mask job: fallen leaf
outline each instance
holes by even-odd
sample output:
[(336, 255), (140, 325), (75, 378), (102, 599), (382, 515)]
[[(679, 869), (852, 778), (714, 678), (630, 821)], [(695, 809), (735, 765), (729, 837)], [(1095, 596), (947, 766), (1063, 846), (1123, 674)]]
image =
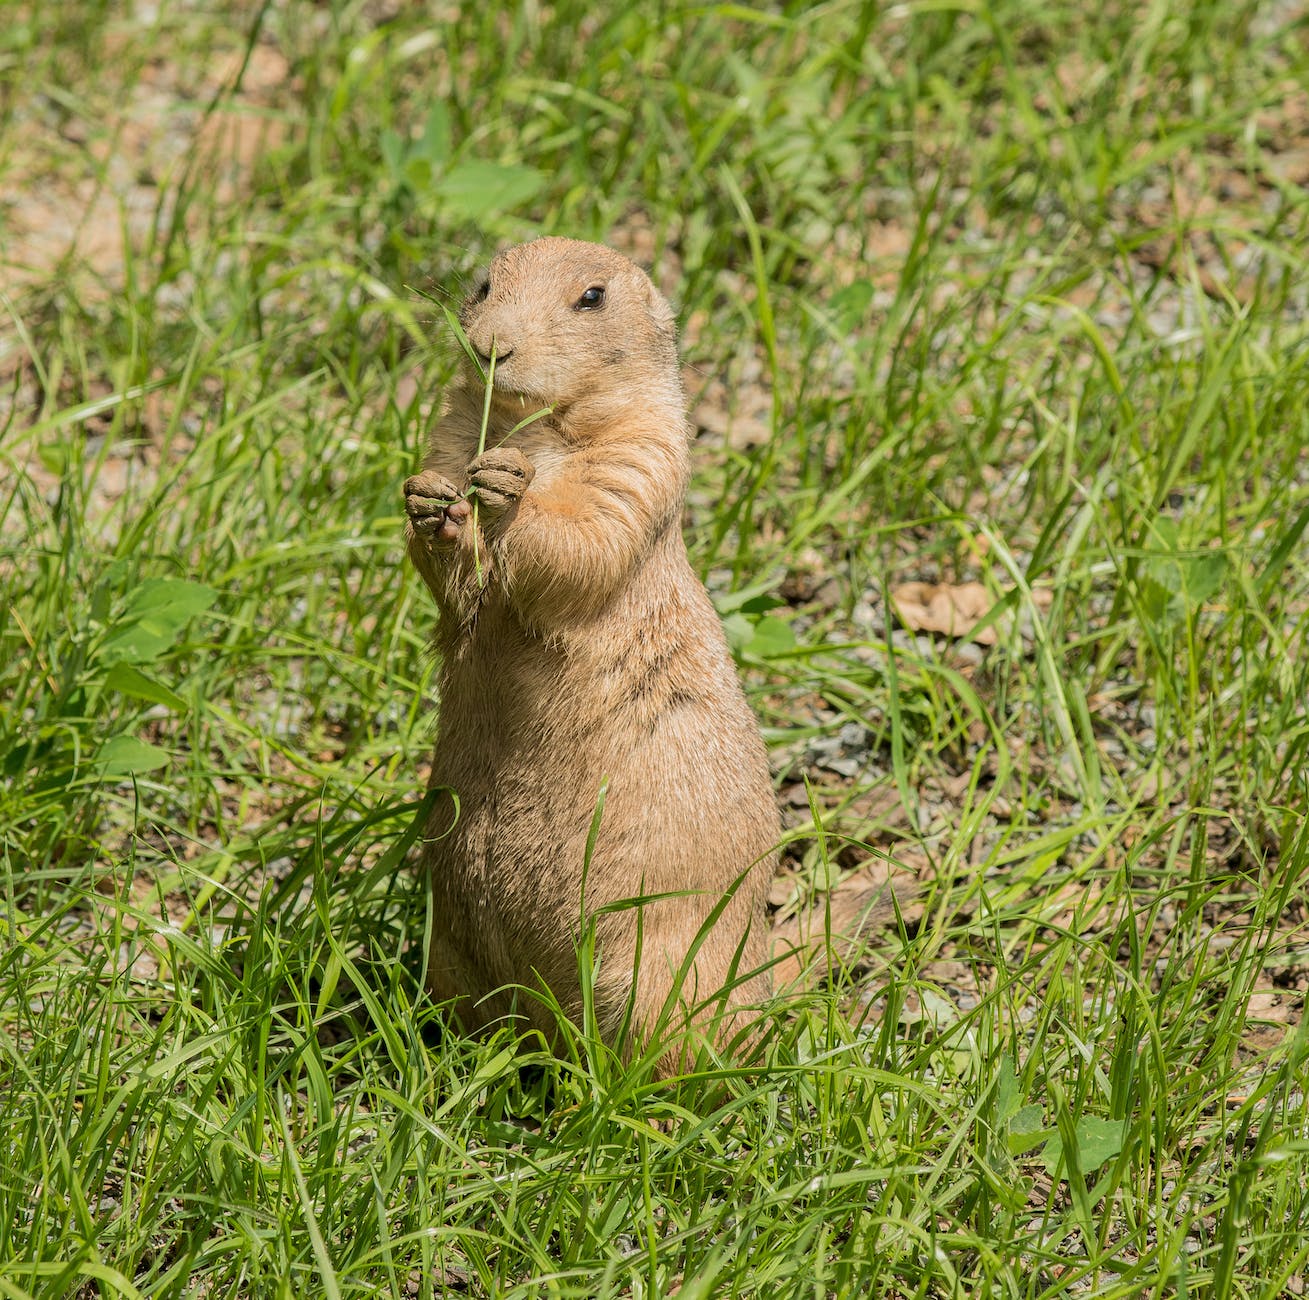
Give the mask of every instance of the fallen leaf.
[[(960, 584), (911, 582), (897, 586), (891, 593), (892, 602), (908, 630), (934, 632), (957, 638), (967, 638), (984, 645), (994, 645), (1007, 626), (1010, 616), (976, 630), (979, 624), (989, 615), (999, 600), (979, 581)], [(1039, 607), (1049, 606), (1049, 592), (1033, 591), (1032, 600)]]
[(854, 942), (894, 923), (897, 910), (908, 924), (922, 917), (915, 874), (899, 864), (880, 858), (869, 861), (860, 868), (841, 877), (825, 900), (818, 901), (800, 920), (801, 932), (809, 936), (830, 932), (834, 938)]
[[(911, 582), (896, 587), (892, 593), (892, 600), (901, 618), (910, 630), (938, 632), (957, 637), (966, 637), (991, 609), (994, 602), (984, 586), (976, 581), (960, 585)], [(991, 626), (979, 633), (976, 639), (985, 644), (995, 644), (996, 630)]]
[(1292, 1026), (1298, 1024), (1303, 1011), (1303, 1001), (1280, 991), (1256, 991), (1249, 996), (1247, 1004), (1247, 1021), (1242, 1034), (1242, 1044), (1250, 1051), (1267, 1051), (1277, 1046), (1284, 1040), (1287, 1030)]

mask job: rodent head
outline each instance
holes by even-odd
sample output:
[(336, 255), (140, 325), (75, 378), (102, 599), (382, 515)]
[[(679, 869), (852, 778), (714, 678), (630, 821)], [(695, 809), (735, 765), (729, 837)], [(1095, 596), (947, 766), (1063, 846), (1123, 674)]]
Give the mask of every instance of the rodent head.
[[(496, 404), (521, 416), (548, 405), (560, 420), (581, 406), (597, 419), (637, 398), (647, 404), (672, 403), (681, 408), (674, 313), (644, 273), (625, 257), (602, 245), (550, 236), (500, 252), (461, 310), (460, 321), (469, 341), (487, 367), (493, 346), (496, 353), (494, 384)], [(481, 389), (481, 379), (469, 364), (468, 387)]]

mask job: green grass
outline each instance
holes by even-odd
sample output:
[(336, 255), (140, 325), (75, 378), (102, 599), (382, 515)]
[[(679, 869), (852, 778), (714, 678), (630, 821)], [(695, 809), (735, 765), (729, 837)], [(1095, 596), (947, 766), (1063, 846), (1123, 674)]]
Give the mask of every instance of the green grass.
[[(505, 1296), (1272, 1297), (1303, 1292), (1309, 1265), (1307, 782), (1309, 775), (1309, 225), (1305, 18), (1283, 5), (906, 5), (462, 7), (449, 18), (352, 3), (147, 7), (9, 2), (0, 7), (0, 1215), (0, 1296)], [(873, 975), (814, 994), (766, 1019), (759, 1068), (701, 1067), (668, 1084), (565, 1025), (563, 1053), (443, 1035), (418, 986), (426, 899), (409, 862), (433, 714), (430, 599), (402, 559), (400, 496), (457, 355), (437, 308), (500, 243), (552, 231), (634, 247), (677, 302), (709, 433), (698, 440), (688, 537), (731, 628), (788, 809), (787, 891), (810, 900), (873, 856), (917, 872), (922, 904), (877, 941)], [(906, 631), (888, 611), (889, 591), (905, 581), (982, 582), (1001, 600), (992, 649)], [(854, 723), (852, 776), (823, 765), (833, 737)]]

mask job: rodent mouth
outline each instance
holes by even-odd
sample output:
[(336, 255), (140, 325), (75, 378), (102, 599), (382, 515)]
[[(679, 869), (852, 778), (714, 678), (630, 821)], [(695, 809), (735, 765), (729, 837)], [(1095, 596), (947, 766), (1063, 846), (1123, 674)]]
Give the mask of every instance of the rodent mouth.
[[(515, 349), (511, 349), (503, 353), (497, 353), (495, 357), (495, 363), (497, 368), (509, 360), (513, 355)], [(474, 350), (479, 360), (484, 368), (489, 368), (492, 360), (491, 356), (483, 353), (479, 350), (475, 348)]]

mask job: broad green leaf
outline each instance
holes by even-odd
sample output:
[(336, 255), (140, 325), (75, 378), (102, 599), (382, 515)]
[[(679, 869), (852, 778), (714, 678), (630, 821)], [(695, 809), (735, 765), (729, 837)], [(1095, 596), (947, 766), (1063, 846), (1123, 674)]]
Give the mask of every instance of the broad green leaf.
[(425, 157), (410, 155), (406, 160), (401, 173), (403, 183), (416, 193), (425, 194), (431, 192), (434, 172), (431, 161)]
[(543, 188), (544, 178), (535, 168), (475, 161), (456, 164), (438, 181), (435, 188), (436, 195), (444, 208), (455, 216), (474, 221), (517, 208), (535, 196)]
[[(1122, 1150), (1126, 1122), (1084, 1116), (1076, 1125), (1077, 1153), (1077, 1166), (1085, 1176), (1092, 1174)], [(1053, 1175), (1059, 1164), (1063, 1151), (1062, 1138), (1056, 1130), (1040, 1155), (1045, 1168)]]
[(150, 615), (178, 615), (188, 618), (206, 610), (215, 602), (218, 593), (211, 587), (187, 579), (147, 579), (136, 587), (127, 600), (123, 617)]
[(744, 648), (745, 653), (761, 658), (767, 658), (793, 650), (796, 644), (796, 637), (789, 623), (782, 618), (764, 616), (755, 623), (752, 635)]
[(384, 163), (394, 183), (400, 183), (403, 179), (402, 173), (404, 161), (404, 142), (396, 131), (384, 128), (379, 137), (379, 148)]
[(1007, 1127), (1008, 1131), (1008, 1145), (1011, 1155), (1020, 1155), (1038, 1144), (1048, 1136), (1049, 1132), (1045, 1125), (1042, 1107), (1038, 1104), (1029, 1104), (1018, 1109), (1009, 1120)]
[(442, 164), (449, 158), (451, 143), (451, 129), (448, 110), (443, 100), (437, 99), (433, 103), (428, 113), (422, 135), (411, 148), (412, 152), (417, 154), (429, 161), (433, 166)]
[(1228, 561), (1225, 552), (1217, 551), (1204, 554), (1151, 556), (1145, 563), (1141, 591), (1146, 615), (1153, 622), (1181, 623), (1221, 589), (1227, 573)]
[(780, 598), (769, 593), (752, 596), (741, 603), (739, 607), (742, 613), (748, 615), (760, 615), (786, 605), (785, 601)]
[(999, 1123), (1003, 1124), (1017, 1114), (1020, 1108), (1021, 1095), (1012, 1058), (1006, 1054), (1000, 1057), (998, 1067), (998, 1076), (996, 1088), (996, 1116)]
[(736, 611), (742, 610), (760, 595), (770, 591), (777, 586), (781, 579), (779, 575), (737, 590), (713, 595), (713, 602), (720, 615), (724, 617)]
[(1123, 1147), (1125, 1132), (1125, 1121), (1104, 1119), (1096, 1117), (1084, 1117), (1078, 1124), (1076, 1129), (1082, 1168), (1085, 1173), (1097, 1169), (1118, 1155)]
[(1221, 589), (1227, 571), (1227, 558), (1225, 553), (1219, 551), (1206, 554), (1187, 557), (1180, 560), (1182, 586), (1188, 602), (1194, 610), (1210, 599)]
[(134, 697), (165, 705), (177, 712), (185, 712), (188, 706), (185, 700), (163, 683), (148, 676), (126, 662), (116, 662), (105, 675), (104, 684), (109, 688)]
[(1141, 584), (1141, 593), (1144, 617), (1149, 623), (1157, 625), (1178, 622), (1185, 615), (1182, 605), (1175, 592), (1156, 576), (1154, 572), (1148, 570), (1149, 574)]
[(729, 647), (734, 654), (741, 652), (751, 640), (754, 634), (754, 626), (751, 620), (739, 613), (732, 613), (722, 619), (723, 628)]
[(1165, 515), (1158, 515), (1151, 521), (1150, 530), (1152, 535), (1164, 550), (1174, 551), (1178, 548), (1180, 541), (1180, 530), (1176, 521)]
[(122, 776), (156, 770), (168, 764), (171, 758), (168, 752), (157, 746), (130, 736), (120, 736), (112, 739), (102, 748), (96, 760), (97, 766), (102, 767), (104, 776)]
[(123, 611), (111, 627), (95, 656), (100, 662), (111, 664), (123, 662), (137, 664), (152, 661), (173, 645), (190, 619), (209, 608), (216, 601), (218, 593), (208, 586), (180, 579), (155, 579), (144, 582), (131, 594)]
[(63, 442), (39, 443), (36, 451), (44, 468), (52, 474), (61, 477), (66, 474), (72, 459), (69, 449)]
[(869, 281), (857, 281), (846, 286), (833, 296), (830, 305), (831, 311), (841, 329), (848, 333), (853, 331), (866, 322), (874, 294), (874, 287)]

